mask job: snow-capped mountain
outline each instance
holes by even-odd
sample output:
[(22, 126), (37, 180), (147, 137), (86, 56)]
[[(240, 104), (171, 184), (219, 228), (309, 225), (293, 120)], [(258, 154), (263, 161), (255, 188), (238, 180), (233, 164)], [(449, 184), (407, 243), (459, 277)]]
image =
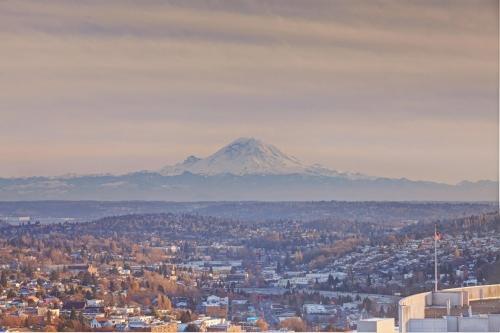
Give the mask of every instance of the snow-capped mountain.
[(189, 156), (184, 162), (155, 171), (141, 171), (120, 175), (105, 174), (85, 175), (68, 175), (57, 177), (0, 178), (0, 200), (142, 200), (193, 201), (223, 201), (246, 200), (269, 201), (381, 200), (498, 201), (498, 181), (461, 182), (455, 185), (424, 181), (415, 181), (403, 178), (399, 179), (366, 176), (361, 174), (335, 171), (316, 164), (308, 165), (284, 153), (274, 146), (252, 138), (240, 138), (205, 158)]
[(311, 165), (307, 165), (303, 163), (295, 157), (286, 154), (273, 145), (266, 143), (254, 138), (239, 138), (206, 158), (200, 158), (193, 156), (188, 157), (184, 162), (171, 166), (167, 166), (160, 170), (160, 174), (167, 176), (179, 175), (188, 172), (195, 174), (208, 176), (230, 174), (239, 176), (248, 175), (281, 175), (300, 174), (330, 176), (354, 178), (363, 178), (367, 177), (360, 174), (343, 173), (333, 170), (328, 169), (317, 164)]

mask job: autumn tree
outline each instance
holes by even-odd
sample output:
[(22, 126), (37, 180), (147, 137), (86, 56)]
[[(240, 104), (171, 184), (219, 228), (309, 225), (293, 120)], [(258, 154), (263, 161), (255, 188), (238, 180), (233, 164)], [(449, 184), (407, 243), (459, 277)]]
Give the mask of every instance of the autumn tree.
[(269, 327), (268, 323), (263, 319), (261, 318), (257, 320), (256, 325), (258, 327), (259, 331), (268, 331)]
[(280, 328), (297, 332), (303, 332), (307, 331), (307, 327), (303, 320), (297, 317), (293, 318), (289, 318), (284, 320), (280, 323)]
[(54, 282), (55, 281), (59, 280), (59, 272), (56, 270), (54, 270), (50, 272), (50, 276), (49, 277), (50, 281)]
[(182, 313), (180, 317), (180, 321), (183, 323), (187, 323), (192, 321), (192, 318), (190, 310), (182, 312)]
[(158, 309), (165, 310), (170, 310), (172, 309), (172, 305), (170, 300), (167, 296), (160, 294), (157, 297), (157, 303)]

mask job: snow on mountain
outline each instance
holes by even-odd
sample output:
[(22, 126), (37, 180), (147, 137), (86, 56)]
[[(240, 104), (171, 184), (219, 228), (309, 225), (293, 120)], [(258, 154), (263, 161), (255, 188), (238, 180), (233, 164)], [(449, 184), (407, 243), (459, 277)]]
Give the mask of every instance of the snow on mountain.
[(329, 169), (316, 164), (308, 165), (270, 145), (252, 138), (241, 138), (205, 158), (190, 156), (182, 163), (166, 167), (159, 171), (141, 171), (118, 175), (103, 174), (99, 175), (68, 175), (61, 177), (0, 178), (0, 201), (23, 200), (150, 200), (173, 201), (232, 201), (236, 200), (281, 201), (340, 200), (394, 200), (485, 201), (498, 201), (498, 181), (465, 182), (455, 185), (424, 181), (414, 181), (403, 178), (398, 179), (370, 177), (354, 173), (345, 173)]
[(364, 175), (343, 173), (325, 168), (317, 164), (313, 165), (308, 165), (304, 164), (295, 157), (287, 155), (274, 146), (263, 142), (254, 138), (239, 138), (206, 158), (198, 158), (194, 156), (190, 156), (183, 162), (172, 166), (168, 166), (160, 170), (160, 174), (169, 176), (174, 175), (179, 175), (185, 172), (202, 175), (206, 175), (231, 174), (240, 176), (245, 175), (275, 175), (298, 174), (316, 175), (355, 178), (363, 178)]

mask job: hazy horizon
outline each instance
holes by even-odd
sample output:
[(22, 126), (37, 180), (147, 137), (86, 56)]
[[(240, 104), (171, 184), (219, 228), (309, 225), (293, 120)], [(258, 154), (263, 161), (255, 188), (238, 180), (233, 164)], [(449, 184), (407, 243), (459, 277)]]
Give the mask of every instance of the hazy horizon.
[[(180, 164), (184, 162), (189, 158), (194, 157), (203, 159), (212, 155), (206, 156), (202, 156), (194, 154), (190, 154), (189, 157), (187, 154), (185, 160), (180, 160), (175, 163), (168, 165), (164, 165), (160, 167), (151, 169), (140, 169), (127, 171), (120, 173), (106, 172), (104, 171), (102, 172), (82, 174), (72, 172), (68, 172), (64, 174), (52, 175), (42, 175), (38, 174), (33, 176), (52, 177), (64, 177), (92, 175), (115, 175), (126, 174), (132, 172), (139, 172), (143, 171), (152, 172), (161, 172), (162, 167), (174, 166), (176, 164)], [(234, 142), (241, 140), (256, 140), (266, 145), (270, 143), (268, 143), (263, 141), (258, 138), (252, 137), (241, 137), (227, 143), (224, 147), (220, 147), (212, 153), (217, 153), (221, 149), (226, 147)], [(469, 180), (465, 179), (455, 183), (451, 183), (436, 181), (438, 183), (450, 184), (454, 185), (465, 181), (471, 181)], [(407, 177), (399, 177), (404, 178), (414, 181), (428, 181), (425, 179), (411, 179)], [(497, 181), (490, 179), (479, 179), (471, 182), (482, 181)], [(341, 172), (352, 172), (352, 170), (334, 170)], [(9, 178), (16, 178), (33, 177), (31, 176), (22, 176), (18, 177), (6, 177)], [(371, 176), (380, 177), (380, 175), (376, 175), (366, 174), (366, 176)], [(287, 155), (295, 159), (298, 157), (292, 155)], [(299, 159), (301, 158), (297, 159), (301, 162), (304, 162)], [(286, 152), (281, 151), (281, 152), (286, 154)], [(276, 148), (280, 148), (273, 145)]]
[(288, 1), (239, 1), (102, 2), (98, 1), (0, 2), (0, 35), (3, 47), (0, 57), (0, 142), (0, 177), (103, 173), (119, 174), (140, 170), (153, 170), (182, 161), (189, 155), (205, 157), (239, 137), (256, 137), (309, 164), (318, 163), (332, 169), (357, 172), (374, 176), (455, 183), (465, 180), (498, 179), (498, 1), (424, 1), (418, 2), (374, 1)]

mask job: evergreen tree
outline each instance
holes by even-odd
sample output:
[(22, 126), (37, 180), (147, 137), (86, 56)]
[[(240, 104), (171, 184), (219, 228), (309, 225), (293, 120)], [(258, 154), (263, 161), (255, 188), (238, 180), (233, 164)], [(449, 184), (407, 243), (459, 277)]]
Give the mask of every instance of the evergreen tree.
[(5, 287), (3, 288), (7, 287), (7, 275), (5, 271), (2, 271), (0, 278), (0, 286)]
[(77, 318), (76, 311), (73, 309), (71, 309), (70, 315), (70, 319), (72, 320), (76, 320)]

